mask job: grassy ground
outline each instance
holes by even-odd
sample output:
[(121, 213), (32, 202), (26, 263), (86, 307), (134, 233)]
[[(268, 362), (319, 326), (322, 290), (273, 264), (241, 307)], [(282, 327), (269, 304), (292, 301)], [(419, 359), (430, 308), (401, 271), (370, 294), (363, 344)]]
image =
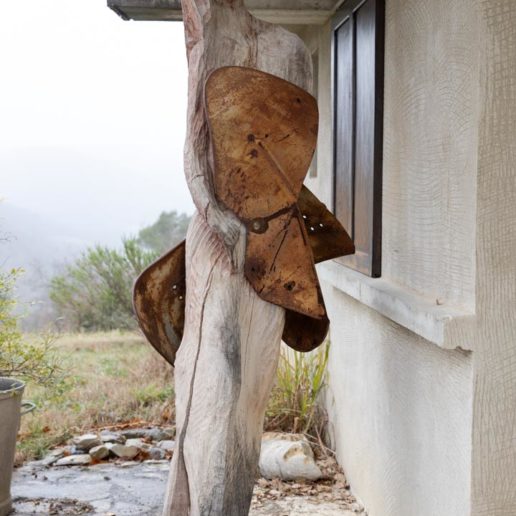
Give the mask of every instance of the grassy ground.
[[(59, 390), (50, 396), (48, 390), (28, 384), (24, 398), (34, 401), (38, 407), (34, 413), (23, 417), (17, 455), (17, 463), (42, 457), (49, 448), (66, 442), (70, 437), (89, 430), (123, 424), (164, 424), (171, 425), (175, 423), (172, 369), (139, 334), (111, 332), (68, 335), (60, 336), (55, 345), (57, 354), (68, 376)], [(312, 354), (301, 354), (283, 349), (279, 364), (276, 382), (272, 392), (265, 420), (265, 429), (269, 431), (301, 432), (313, 437), (319, 442), (324, 430), (325, 416), (316, 403), (324, 385), (328, 348), (326, 344)]]
[(17, 456), (17, 462), (41, 457), (49, 447), (65, 442), (71, 436), (87, 430), (123, 423), (135, 422), (136, 417), (144, 423), (157, 424), (173, 424), (173, 387), (172, 370), (139, 334), (111, 332), (60, 336), (56, 343), (56, 350), (68, 375), (60, 390), (49, 397), (49, 393), (41, 388), (28, 385), (24, 398), (34, 401), (38, 407), (34, 413), (23, 417)]

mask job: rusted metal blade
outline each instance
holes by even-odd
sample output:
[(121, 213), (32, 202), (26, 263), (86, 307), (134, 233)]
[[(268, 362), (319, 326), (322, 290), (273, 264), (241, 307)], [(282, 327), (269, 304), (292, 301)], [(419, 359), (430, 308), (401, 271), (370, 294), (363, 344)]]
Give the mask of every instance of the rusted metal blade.
[(272, 303), (311, 317), (320, 318), (326, 316), (322, 296), (304, 223), (300, 213), (295, 206), (292, 210), (269, 221), (267, 229), (262, 233), (249, 232), (247, 237), (246, 258), (244, 268), (246, 277), (261, 298)]
[(134, 286), (133, 300), (134, 308), (140, 327), (151, 344), (170, 364), (174, 364), (176, 354), (182, 339), (184, 327), (186, 286), (185, 279), (185, 242), (182, 243), (151, 264), (137, 279)]
[(254, 69), (239, 67), (224, 67), (216, 70), (209, 76), (205, 88), (205, 107), (209, 123), (215, 163), (214, 186), (217, 198), (244, 222), (267, 218), (280, 211), (288, 209), (296, 203), (316, 146), (318, 127), (318, 111), (316, 99), (297, 86), (282, 79)]
[(355, 252), (355, 247), (353, 241), (341, 224), (336, 218), (318, 198), (304, 185), (299, 196), (298, 207), (302, 216), (313, 254), (315, 263), (317, 263), (342, 256), (346, 256)]
[[(134, 307), (139, 324), (150, 343), (170, 364), (174, 366), (175, 356), (180, 344), (184, 330), (185, 312), (185, 241), (147, 268), (135, 282), (134, 293)], [(288, 345), (297, 351), (306, 352), (314, 349), (323, 342), (327, 334), (329, 323), (327, 316), (318, 319), (286, 309), (286, 320), (282, 339)]]
[(290, 310), (286, 310), (285, 323), (282, 339), (288, 346), (299, 352), (309, 352), (315, 349), (324, 342), (328, 332), (329, 326), (329, 320), (327, 316), (317, 319)]

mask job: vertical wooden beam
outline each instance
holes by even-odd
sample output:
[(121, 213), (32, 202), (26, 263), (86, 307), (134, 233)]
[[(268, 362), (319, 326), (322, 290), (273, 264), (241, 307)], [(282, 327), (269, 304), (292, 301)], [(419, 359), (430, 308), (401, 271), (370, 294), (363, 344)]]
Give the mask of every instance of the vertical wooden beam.
[(185, 149), (185, 174), (197, 210), (188, 232), (186, 252), (186, 274), (187, 288), (185, 334), (177, 356), (175, 374), (178, 445), (172, 463), (164, 512), (164, 516), (204, 515), (241, 516), (248, 513), (257, 467), (265, 408), (276, 370), (285, 317), (284, 309), (266, 302), (259, 298), (243, 276), (246, 230), (233, 214), (217, 204), (212, 185), (213, 162), (206, 117), (203, 106), (203, 92), (206, 79), (212, 70), (231, 65), (251, 67), (279, 76), (305, 89), (311, 89), (312, 67), (310, 54), (298, 37), (279, 27), (257, 20), (248, 13), (241, 0), (182, 0), (189, 71), (188, 127)]

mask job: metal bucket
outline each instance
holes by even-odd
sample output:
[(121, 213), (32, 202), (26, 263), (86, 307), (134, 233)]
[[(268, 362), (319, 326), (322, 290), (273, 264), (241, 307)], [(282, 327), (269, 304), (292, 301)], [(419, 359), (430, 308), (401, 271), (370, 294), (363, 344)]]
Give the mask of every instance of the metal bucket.
[[(29, 402), (22, 403), (22, 397), (25, 385), (22, 381), (9, 378), (0, 377), (0, 516), (5, 516), (10, 513), (12, 504), (10, 492), (11, 480), (14, 462), (15, 450), (17, 434), (19, 429), (21, 415), (34, 410), (34, 405)], [(21, 409), (22, 405), (27, 407), (22, 414)]]

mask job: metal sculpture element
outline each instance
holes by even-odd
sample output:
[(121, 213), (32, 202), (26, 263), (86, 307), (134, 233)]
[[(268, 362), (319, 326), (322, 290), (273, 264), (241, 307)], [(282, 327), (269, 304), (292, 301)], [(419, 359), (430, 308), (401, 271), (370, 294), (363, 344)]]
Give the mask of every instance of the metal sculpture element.
[[(209, 123), (214, 156), (214, 188), (218, 201), (228, 208), (247, 226), (245, 276), (260, 297), (287, 309), (283, 339), (290, 347), (300, 351), (309, 351), (321, 344), (326, 336), (329, 324), (314, 264), (326, 260), (355, 252), (353, 242), (332, 213), (302, 184), (313, 156), (317, 137), (318, 112), (315, 99), (302, 89), (277, 77), (252, 69), (240, 67), (224, 67), (214, 71), (207, 80), (205, 90), (205, 107)], [(134, 305), (141, 328), (151, 343), (172, 365), (183, 334), (185, 301), (185, 246), (184, 242), (149, 267), (135, 282)]]
[(175, 356), (183, 337), (185, 313), (185, 241), (168, 252), (148, 267), (138, 278), (135, 283), (133, 300), (134, 308), (140, 327), (151, 344), (172, 366), (175, 361)]
[(216, 70), (209, 76), (205, 88), (205, 102), (214, 154), (214, 189), (218, 200), (233, 212), (248, 228), (245, 273), (246, 277), (260, 297), (265, 300), (311, 317), (321, 318), (326, 315), (305, 228), (296, 204), (316, 146), (318, 127), (318, 112), (316, 100), (304, 90), (284, 80), (260, 71), (239, 67), (224, 67)]

